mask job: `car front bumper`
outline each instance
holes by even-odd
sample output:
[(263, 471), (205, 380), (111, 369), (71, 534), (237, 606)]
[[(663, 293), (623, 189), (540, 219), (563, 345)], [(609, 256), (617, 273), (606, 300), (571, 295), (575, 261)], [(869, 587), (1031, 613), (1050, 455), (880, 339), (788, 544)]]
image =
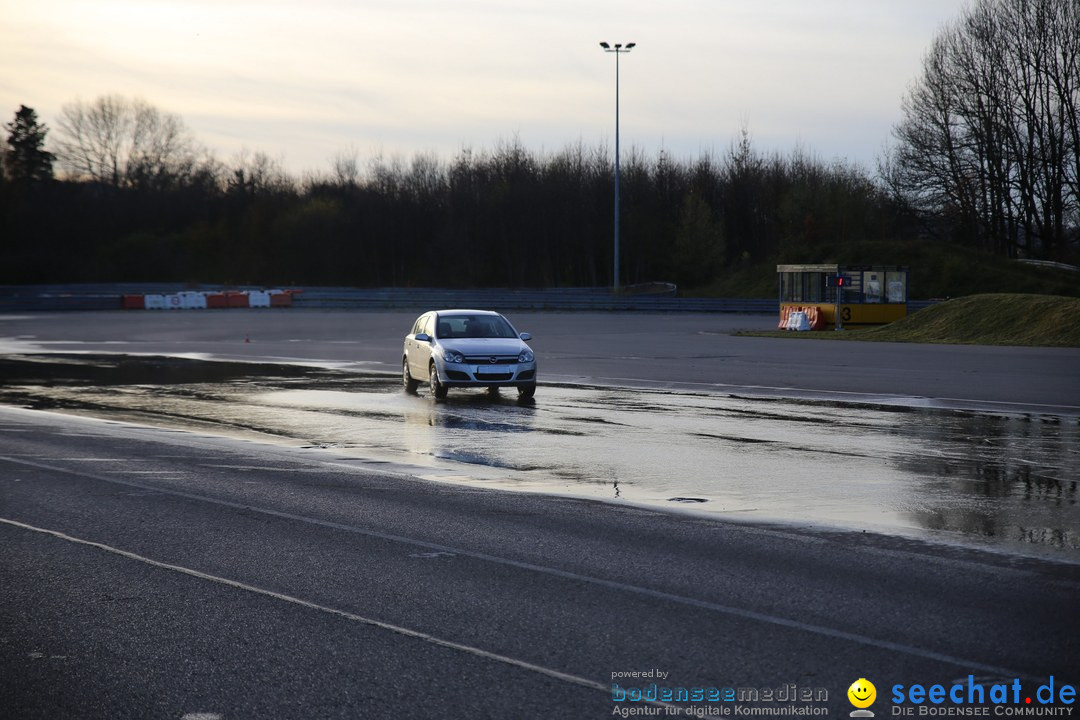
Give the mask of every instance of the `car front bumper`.
[(441, 383), (448, 387), (515, 387), (530, 386), (536, 384), (536, 363), (496, 364), (442, 363), (436, 362)]

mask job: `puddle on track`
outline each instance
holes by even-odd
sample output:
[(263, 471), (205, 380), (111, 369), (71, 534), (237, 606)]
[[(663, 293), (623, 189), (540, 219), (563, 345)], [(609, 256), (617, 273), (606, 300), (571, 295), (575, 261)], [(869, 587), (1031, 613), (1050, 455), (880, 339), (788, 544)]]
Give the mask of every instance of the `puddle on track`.
[(654, 390), (541, 385), (535, 403), (519, 404), (512, 389), (494, 397), (483, 391), (452, 391), (445, 402), (402, 392), (395, 379), (304, 367), (113, 356), (42, 356), (0, 359), (0, 402), (223, 432), (258, 432), (325, 449), (336, 457), (357, 457), (412, 466), (418, 476), (485, 486), (569, 494), (758, 520), (773, 520), (906, 534), (1080, 559), (1080, 418), (980, 413), (682, 393)]

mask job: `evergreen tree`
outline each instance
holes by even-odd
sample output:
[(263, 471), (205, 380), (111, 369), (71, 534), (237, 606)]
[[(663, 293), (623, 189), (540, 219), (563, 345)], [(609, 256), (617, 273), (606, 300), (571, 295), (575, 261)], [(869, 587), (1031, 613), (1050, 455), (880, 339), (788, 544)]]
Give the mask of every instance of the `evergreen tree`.
[(22, 104), (11, 123), (4, 124), (9, 133), (3, 153), (3, 166), (6, 179), (16, 183), (33, 184), (51, 180), (53, 176), (53, 167), (54, 155), (44, 150), (45, 138), (49, 128), (38, 121), (36, 111)]

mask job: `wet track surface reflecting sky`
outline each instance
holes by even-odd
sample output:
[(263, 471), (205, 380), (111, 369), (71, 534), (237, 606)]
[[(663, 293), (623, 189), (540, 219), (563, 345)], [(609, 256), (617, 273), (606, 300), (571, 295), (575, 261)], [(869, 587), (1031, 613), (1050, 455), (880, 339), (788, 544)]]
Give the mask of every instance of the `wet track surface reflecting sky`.
[(570, 385), (541, 385), (535, 403), (519, 404), (512, 389), (494, 397), (483, 391), (452, 391), (446, 402), (404, 393), (395, 379), (313, 368), (156, 358), (55, 356), (0, 360), (0, 402), (213, 432), (264, 434), (297, 445), (321, 447), (342, 457), (363, 457), (392, 469), (439, 481), (464, 482), (482, 486), (570, 494), (755, 520), (772, 520), (899, 533), (1080, 560), (1080, 420), (1075, 417), (994, 414)]

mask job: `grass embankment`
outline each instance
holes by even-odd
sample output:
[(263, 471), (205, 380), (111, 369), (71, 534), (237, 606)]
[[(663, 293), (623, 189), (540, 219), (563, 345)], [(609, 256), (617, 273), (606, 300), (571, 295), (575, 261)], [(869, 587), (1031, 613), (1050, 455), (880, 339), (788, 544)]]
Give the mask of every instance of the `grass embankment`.
[(913, 240), (904, 242), (869, 242), (840, 246), (797, 248), (783, 251), (767, 262), (729, 269), (711, 285), (703, 288), (681, 288), (686, 296), (776, 298), (777, 288), (776, 265), (800, 263), (838, 263), (842, 265), (864, 265), (884, 264), (909, 266), (908, 297), (915, 299), (962, 297), (992, 290), (1001, 293), (1033, 293), (1080, 297), (1080, 277), (1076, 273), (1052, 268), (1037, 267), (994, 255), (946, 243)]
[(808, 332), (779, 331), (759, 333), (744, 333), (748, 335), (867, 341), (1059, 347), (1080, 347), (1080, 299), (1060, 296), (1020, 294), (981, 294), (955, 299), (932, 306), (885, 326), (857, 330)]

